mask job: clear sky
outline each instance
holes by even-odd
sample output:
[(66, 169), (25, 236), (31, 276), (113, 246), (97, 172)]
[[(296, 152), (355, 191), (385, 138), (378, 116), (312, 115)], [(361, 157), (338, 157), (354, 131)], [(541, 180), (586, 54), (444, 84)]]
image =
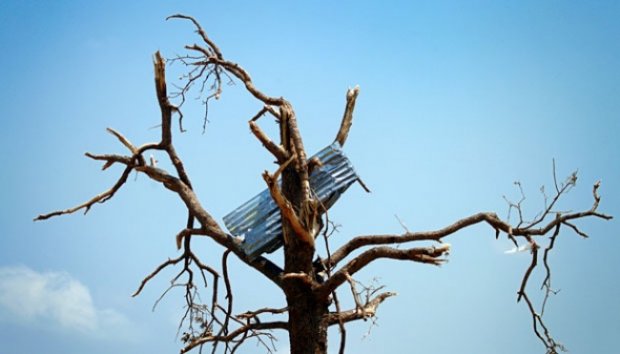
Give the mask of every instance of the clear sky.
[[(576, 210), (591, 207), (591, 185), (601, 178), (602, 211), (620, 217), (620, 68), (620, 4), (616, 1), (321, 1), (13, 1), (0, 2), (0, 115), (3, 128), (0, 161), (0, 353), (94, 354), (105, 353), (176, 353), (181, 345), (174, 337), (182, 309), (181, 292), (172, 292), (153, 313), (152, 306), (173, 274), (165, 273), (136, 299), (129, 297), (145, 275), (166, 258), (175, 256), (174, 234), (183, 227), (185, 216), (181, 201), (144, 176), (132, 177), (114, 199), (85, 215), (72, 215), (34, 224), (31, 218), (43, 212), (73, 206), (110, 187), (120, 170), (100, 171), (101, 165), (85, 158), (83, 152), (124, 152), (104, 128), (113, 126), (137, 144), (156, 140), (159, 114), (153, 86), (152, 55), (157, 49), (170, 58), (198, 39), (187, 22), (164, 22), (166, 16), (179, 12), (196, 16), (229, 59), (240, 63), (267, 94), (287, 97), (295, 107), (308, 152), (312, 153), (333, 141), (343, 109), (346, 89), (358, 83), (361, 88), (353, 126), (345, 150), (373, 194), (353, 185), (331, 212), (331, 218), (343, 225), (335, 241), (336, 245), (359, 234), (403, 232), (395, 214), (412, 230), (433, 230), (477, 211), (495, 211), (504, 217), (508, 208), (502, 197), (518, 198), (513, 181), (521, 181), (527, 195), (525, 209), (530, 218), (543, 206), (539, 186), (552, 183), (552, 158), (561, 177), (579, 169), (579, 182), (560, 208)], [(533, 333), (525, 304), (515, 302), (519, 281), (530, 260), (527, 254), (505, 255), (509, 242), (494, 239), (494, 232), (483, 225), (452, 236), (450, 262), (441, 268), (394, 262), (376, 263), (357, 277), (369, 283), (374, 277), (400, 295), (384, 303), (369, 337), (363, 338), (371, 325), (367, 321), (351, 327), (348, 340), (349, 353), (521, 354), (545, 352)], [(587, 220), (578, 224), (592, 236), (586, 241), (565, 229), (552, 255), (554, 288), (562, 289), (546, 310), (551, 332), (575, 354), (617, 352), (620, 329), (620, 235), (617, 221)], [(185, 108), (187, 132), (175, 138), (204, 206), (218, 219), (265, 187), (259, 173), (275, 165), (249, 132), (246, 121), (261, 107), (238, 86), (226, 87), (221, 101), (212, 104), (206, 133), (202, 135), (202, 106), (190, 101)], [(284, 301), (271, 284), (233, 260), (231, 268), (239, 313), (257, 306), (282, 306)], [(214, 243), (199, 243), (204, 261), (218, 263), (220, 251)], [(278, 353), (287, 351), (286, 336), (281, 336)], [(337, 351), (337, 338), (334, 334), (329, 351)], [(531, 291), (538, 287), (540, 275), (535, 276)], [(245, 353), (259, 351), (250, 344)]]

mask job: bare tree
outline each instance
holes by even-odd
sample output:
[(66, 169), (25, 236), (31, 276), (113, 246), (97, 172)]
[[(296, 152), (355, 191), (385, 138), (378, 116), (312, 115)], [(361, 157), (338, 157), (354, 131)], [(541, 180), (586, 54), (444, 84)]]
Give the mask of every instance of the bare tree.
[[(553, 338), (543, 319), (544, 307), (548, 298), (554, 291), (551, 285), (551, 269), (547, 260), (561, 230), (571, 230), (583, 237), (588, 237), (575, 223), (578, 219), (593, 217), (608, 220), (612, 217), (599, 212), (599, 183), (594, 184), (592, 191), (593, 202), (589, 209), (578, 212), (556, 211), (556, 204), (576, 184), (577, 174), (572, 174), (561, 184), (553, 171), (554, 184), (552, 194), (545, 197), (545, 206), (533, 220), (524, 220), (521, 202), (509, 202), (509, 213), (519, 216), (516, 222), (502, 219), (494, 212), (482, 212), (466, 217), (438, 230), (415, 232), (406, 230), (403, 234), (363, 235), (352, 238), (338, 249), (330, 251), (329, 236), (335, 228), (328, 218), (327, 207), (313, 191), (309, 181), (314, 169), (321, 168), (321, 160), (308, 158), (292, 105), (285, 98), (266, 95), (256, 87), (247, 71), (236, 63), (227, 59), (194, 18), (178, 14), (168, 18), (191, 21), (202, 43), (185, 46), (187, 54), (170, 59), (187, 67), (184, 84), (169, 94), (166, 80), (166, 62), (158, 51), (154, 56), (156, 94), (161, 112), (161, 141), (136, 146), (116, 130), (108, 129), (128, 151), (127, 155), (85, 153), (88, 158), (102, 161), (104, 170), (116, 163), (125, 167), (116, 183), (106, 191), (75, 207), (37, 216), (35, 221), (83, 210), (86, 214), (94, 204), (108, 201), (123, 187), (132, 171), (144, 174), (177, 195), (187, 208), (187, 222), (176, 236), (177, 247), (182, 250), (181, 256), (164, 261), (150, 274), (145, 277), (134, 295), (140, 294), (146, 284), (167, 267), (179, 266), (180, 270), (172, 280), (170, 288), (183, 287), (186, 307), (181, 323), (183, 329), (181, 354), (210, 344), (213, 352), (233, 353), (249, 339), (259, 341), (269, 353), (273, 349), (274, 330), (288, 331), (291, 353), (326, 353), (328, 327), (337, 326), (341, 332), (339, 353), (345, 353), (346, 323), (374, 317), (380, 304), (395, 293), (382, 290), (381, 286), (366, 286), (353, 279), (360, 270), (381, 259), (391, 259), (438, 265), (444, 263), (451, 248), (443, 239), (475, 224), (484, 223), (494, 230), (496, 238), (503, 234), (511, 240), (517, 249), (529, 249), (532, 261), (520, 281), (517, 301), (524, 300), (531, 315), (533, 330), (549, 353), (556, 353), (564, 347)], [(275, 159), (278, 166), (274, 173), (265, 171), (262, 176), (280, 213), (285, 265), (280, 266), (263, 256), (249, 256), (242, 247), (242, 240), (226, 232), (199, 201), (183, 163), (173, 144), (173, 117), (177, 115), (179, 127), (183, 132), (181, 107), (189, 90), (197, 90), (203, 95), (205, 105), (222, 94), (223, 85), (230, 81), (241, 82), (245, 88), (262, 106), (248, 122), (251, 132)], [(233, 313), (234, 296), (227, 264), (231, 254), (242, 262), (258, 271), (284, 293), (287, 303), (281, 308), (262, 308), (241, 313)], [(222, 246), (221, 266), (204, 264), (192, 247), (192, 239), (196, 236), (208, 237)], [(347, 91), (345, 110), (334, 142), (341, 146), (345, 145), (352, 124), (354, 107), (360, 89), (356, 87)], [(537, 309), (528, 295), (528, 280), (541, 261), (546, 275), (542, 287), (545, 293), (542, 308)], [(279, 142), (272, 140), (259, 126), (259, 120), (267, 117), (275, 120), (279, 128)], [(168, 156), (175, 170), (169, 171), (158, 168), (155, 159), (145, 157), (148, 152), (160, 151)], [(336, 293), (342, 286), (352, 297), (354, 308), (342, 309)], [(202, 302), (198, 290), (209, 288), (211, 295), (209, 301)], [(316, 241), (325, 242), (326, 255), (317, 255)]]

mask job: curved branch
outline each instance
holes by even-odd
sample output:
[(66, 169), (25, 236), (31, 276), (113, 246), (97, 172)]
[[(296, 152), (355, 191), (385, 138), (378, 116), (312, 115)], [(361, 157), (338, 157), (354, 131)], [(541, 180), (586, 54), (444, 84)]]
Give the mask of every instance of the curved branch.
[(276, 284), (281, 287), (281, 278), (282, 270), (272, 262), (262, 256), (254, 260), (250, 260), (241, 249), (237, 240), (223, 231), (212, 216), (203, 208), (193, 190), (190, 188), (178, 178), (170, 175), (165, 170), (150, 166), (140, 166), (135, 169), (144, 173), (154, 180), (161, 182), (165, 187), (178, 194), (183, 201), (190, 212), (202, 224), (202, 229), (201, 234), (207, 235), (217, 243), (226, 248), (231, 250), (242, 261), (258, 270)]
[(327, 296), (343, 283), (348, 280), (350, 276), (354, 274), (372, 262), (379, 259), (383, 258), (401, 260), (406, 260), (436, 265), (440, 265), (445, 262), (445, 259), (439, 258), (450, 251), (450, 244), (443, 244), (438, 247), (415, 248), (407, 249), (398, 249), (390, 247), (375, 247), (362, 253), (350, 261), (344, 266), (330, 277), (327, 281), (318, 287), (316, 291), (321, 296)]
[(415, 232), (408, 232), (401, 235), (372, 235), (355, 237), (333, 253), (328, 266), (334, 266), (354, 251), (366, 246), (393, 244), (399, 244), (409, 242), (427, 240), (439, 241), (443, 238), (467, 227), (483, 222), (485, 222), (495, 229), (497, 234), (503, 232), (513, 237), (518, 236), (528, 237), (531, 236), (541, 236), (546, 234), (559, 224), (566, 224), (569, 220), (585, 218), (591, 216), (608, 220), (612, 219), (612, 216), (601, 213), (597, 211), (600, 198), (597, 193), (601, 182), (597, 182), (593, 188), (594, 203), (590, 210), (585, 211), (565, 214), (557, 217), (542, 227), (536, 228), (532, 228), (528, 225), (524, 227), (514, 228), (507, 222), (499, 218), (496, 213), (488, 212), (478, 213), (459, 220), (448, 226), (438, 230), (433, 231)]
[(200, 35), (205, 43), (211, 48), (213, 52), (218, 58), (222, 59), (222, 54), (218, 46), (212, 41), (208, 37), (206, 33), (196, 19), (190, 16), (181, 14), (173, 14), (175, 15), (168, 16), (165, 20), (174, 19), (183, 19), (190, 20), (194, 25), (197, 29), (197, 31)]
[(177, 250), (181, 249), (182, 244), (184, 239), (187, 237), (194, 235), (207, 235), (206, 230), (202, 229), (195, 229), (185, 228), (176, 235), (175, 240), (177, 248)]
[(169, 266), (171, 265), (175, 265), (184, 259), (184, 255), (182, 255), (178, 257), (173, 259), (169, 259), (161, 264), (151, 273), (143, 279), (140, 285), (136, 291), (130, 296), (135, 297), (141, 293), (147, 283), (164, 269)]
[(503, 223), (495, 213), (489, 212), (484, 213), (478, 213), (459, 220), (448, 226), (438, 230), (433, 231), (415, 232), (410, 232), (400, 235), (375, 235), (359, 236), (352, 239), (333, 253), (328, 266), (333, 267), (353, 252), (365, 246), (398, 244), (417, 241), (430, 240), (438, 241), (444, 237), (454, 233), (469, 226), (482, 222), (486, 222), (496, 229), (508, 232), (511, 227), (507, 224)]
[[(202, 60), (191, 63), (191, 65), (199, 65), (204, 66), (215, 65), (216, 67), (211, 69), (217, 71), (217, 67), (221, 67), (241, 81), (244, 85), (247, 91), (257, 99), (268, 105), (281, 106), (286, 101), (282, 98), (271, 97), (265, 94), (255, 86), (248, 72), (239, 65), (239, 64), (211, 55), (208, 50), (196, 44), (184, 47), (187, 49), (201, 53), (204, 57)], [(219, 82), (220, 78), (215, 78)]]
[[(281, 145), (274, 143), (262, 130), (254, 120), (249, 121), (250, 130), (268, 151), (272, 153), (276, 158), (278, 162), (282, 164), (287, 161), (289, 157), (287, 152), (283, 149)], [(264, 107), (263, 112), (267, 111)]]
[[(122, 186), (126, 181), (133, 168), (133, 165), (127, 165), (123, 172), (121, 176), (113, 186), (109, 189), (97, 195), (86, 202), (74, 207), (68, 209), (55, 211), (50, 213), (38, 215), (33, 221), (37, 221), (49, 219), (49, 218), (62, 215), (71, 214), (79, 210), (84, 209), (84, 214), (88, 213), (88, 212), (93, 205), (97, 203), (103, 203), (112, 198), (115, 194)], [(119, 158), (118, 162), (122, 161)], [(104, 164), (104, 168), (106, 167)]]

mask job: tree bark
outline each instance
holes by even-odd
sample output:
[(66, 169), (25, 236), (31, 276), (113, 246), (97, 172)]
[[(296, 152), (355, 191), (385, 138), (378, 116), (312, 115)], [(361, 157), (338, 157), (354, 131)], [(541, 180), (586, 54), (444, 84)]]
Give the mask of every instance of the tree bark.
[(307, 291), (296, 289), (296, 291), (287, 291), (287, 300), (289, 308), (289, 332), (290, 350), (291, 354), (325, 354), (327, 351), (327, 331), (328, 323), (327, 319), (328, 307), (326, 302), (320, 301), (314, 296), (311, 290)]
[[(289, 341), (291, 354), (327, 354), (328, 302), (326, 298), (322, 298), (314, 291), (317, 285), (313, 263), (313, 259), (315, 251), (314, 243), (310, 244), (300, 235), (296, 234), (293, 228), (283, 217), (283, 223), (284, 247), (285, 259), (283, 288), (286, 296), (289, 316)], [(298, 164), (294, 163), (285, 168), (282, 174), (282, 191), (284, 195), (290, 202), (298, 215), (303, 215), (302, 180)], [(290, 141), (290, 131), (287, 122), (281, 121), (281, 128), (282, 145), (289, 151), (293, 151)], [(307, 231), (314, 237), (314, 233), (311, 226), (306, 224)]]
[[(300, 242), (295, 235), (290, 235), (291, 242), (285, 246), (285, 280), (283, 284), (283, 288), (286, 295), (289, 318), (289, 338), (291, 354), (323, 354), (327, 352), (328, 305), (328, 300), (318, 295), (314, 289), (316, 285), (312, 259), (314, 252), (314, 248), (310, 248), (306, 243)], [(292, 233), (292, 227), (285, 226), (285, 232)]]

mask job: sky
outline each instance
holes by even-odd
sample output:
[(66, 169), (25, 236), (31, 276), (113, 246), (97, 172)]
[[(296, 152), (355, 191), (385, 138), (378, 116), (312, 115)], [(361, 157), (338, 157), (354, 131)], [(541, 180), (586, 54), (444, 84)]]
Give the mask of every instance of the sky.
[[(7, 1), (0, 2), (0, 115), (4, 133), (0, 143), (0, 204), (0, 353), (176, 353), (182, 347), (175, 334), (182, 311), (182, 292), (173, 290), (153, 312), (153, 305), (175, 273), (166, 271), (137, 298), (130, 297), (144, 276), (169, 257), (177, 256), (174, 237), (185, 223), (183, 204), (164, 188), (142, 175), (134, 176), (112, 200), (96, 206), (85, 216), (78, 214), (34, 223), (35, 215), (79, 204), (113, 185), (121, 170), (114, 168), (101, 172), (101, 165), (84, 157), (83, 152), (122, 153), (124, 149), (104, 129), (114, 127), (137, 145), (156, 140), (159, 114), (153, 86), (152, 55), (159, 49), (168, 59), (183, 52), (183, 46), (199, 40), (188, 22), (164, 20), (175, 12), (195, 16), (227, 57), (249, 71), (258, 87), (270, 95), (286, 97), (293, 104), (309, 154), (331, 143), (339, 126), (347, 88), (360, 85), (353, 126), (344, 150), (371, 191), (371, 195), (354, 184), (330, 211), (330, 218), (342, 225), (332, 248), (357, 235), (404, 232), (399, 219), (410, 231), (433, 230), (480, 211), (493, 211), (506, 218), (508, 208), (505, 198), (516, 200), (520, 195), (513, 182), (520, 181), (525, 192), (524, 212), (530, 219), (544, 206), (540, 185), (553, 186), (553, 160), (560, 180), (578, 169), (578, 184), (559, 205), (560, 210), (589, 210), (593, 183), (602, 180), (600, 211), (620, 216), (620, 98), (620, 3), (613, 1), (375, 1), (302, 2), (280, 1)], [(545, 353), (533, 331), (525, 303), (516, 303), (516, 292), (530, 258), (527, 253), (505, 254), (512, 245), (482, 224), (451, 236), (452, 252), (442, 268), (398, 262), (378, 262), (358, 274), (358, 281), (379, 283), (400, 294), (381, 305), (375, 325), (367, 321), (350, 325), (347, 344), (350, 353)], [(553, 335), (573, 353), (615, 353), (620, 325), (620, 229), (615, 221), (581, 220), (577, 224), (591, 236), (586, 240), (564, 229), (551, 256), (554, 288), (562, 290), (550, 300), (545, 316)], [(270, 157), (248, 131), (247, 121), (262, 107), (238, 85), (230, 85), (210, 108), (207, 129), (202, 133), (203, 106), (193, 99), (184, 106), (186, 133), (175, 130), (175, 142), (204, 207), (218, 219), (266, 187), (259, 174), (275, 168)], [(282, 307), (285, 298), (269, 282), (234, 260), (230, 264), (237, 312), (265, 306)], [(207, 240), (196, 243), (203, 261), (218, 265), (221, 248)], [(535, 273), (529, 289), (539, 302), (541, 273)], [(278, 353), (287, 353), (286, 335), (279, 332)], [(338, 333), (331, 331), (330, 354), (338, 351)], [(168, 80), (175, 83), (181, 68), (171, 67)], [(244, 353), (260, 351), (250, 343)]]

